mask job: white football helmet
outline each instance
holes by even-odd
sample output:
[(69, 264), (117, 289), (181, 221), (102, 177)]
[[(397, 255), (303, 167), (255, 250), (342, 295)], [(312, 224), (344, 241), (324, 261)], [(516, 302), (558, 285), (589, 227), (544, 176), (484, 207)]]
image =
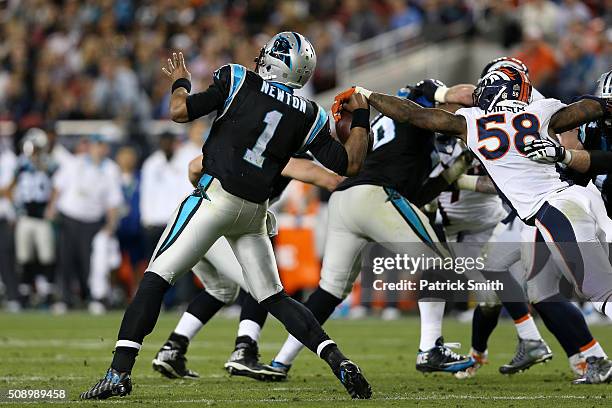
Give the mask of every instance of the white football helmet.
[(302, 88), (307, 82), (314, 72), (316, 65), (316, 56), (313, 45), (303, 36), (296, 32), (281, 32), (272, 37), (262, 48), (258, 57), (255, 61), (255, 71), (264, 79), (283, 84), (295, 89)]

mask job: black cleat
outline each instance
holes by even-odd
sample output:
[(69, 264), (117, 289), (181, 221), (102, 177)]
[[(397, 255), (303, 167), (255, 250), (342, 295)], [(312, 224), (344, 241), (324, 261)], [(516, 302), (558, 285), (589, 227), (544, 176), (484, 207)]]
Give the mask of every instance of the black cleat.
[(243, 376), (249, 377), (261, 381), (281, 381), (287, 379), (287, 372), (259, 362), (258, 346), (256, 342), (247, 336), (241, 336), (236, 339), (236, 346), (229, 359), (224, 365), (224, 367), (230, 375)]
[(356, 364), (349, 360), (345, 360), (340, 363), (338, 371), (336, 375), (350, 395), (354, 399), (370, 399), (372, 395), (371, 386), (361, 372), (360, 368)]
[(533, 365), (545, 362), (553, 358), (553, 354), (547, 344), (542, 340), (536, 340), (519, 339), (515, 355), (509, 363), (504, 365), (499, 368), (499, 372), (502, 374), (512, 374), (529, 369)]
[(99, 381), (88, 391), (80, 394), (80, 399), (106, 399), (115, 396), (123, 397), (131, 393), (132, 387), (131, 379), (129, 373), (125, 372), (121, 373), (111, 368), (109, 368), (105, 376)]
[(181, 378), (188, 379), (196, 379), (200, 377), (198, 373), (187, 368), (186, 365), (187, 360), (185, 356), (187, 346), (172, 340), (168, 340), (158, 352), (156, 356), (152, 361), (152, 366), (154, 370), (160, 373), (164, 376), (171, 379)]
[(444, 372), (455, 373), (466, 370), (475, 365), (476, 361), (471, 356), (461, 355), (454, 352), (450, 348), (457, 348), (461, 345), (457, 343), (449, 343), (445, 344), (443, 337), (439, 337), (436, 341), (434, 348), (424, 351), (419, 351), (417, 355), (416, 365), (416, 369), (424, 373), (431, 372)]
[(587, 369), (583, 376), (573, 381), (572, 384), (580, 385), (608, 383), (612, 381), (612, 361), (606, 359), (608, 358), (591, 356), (586, 359)]

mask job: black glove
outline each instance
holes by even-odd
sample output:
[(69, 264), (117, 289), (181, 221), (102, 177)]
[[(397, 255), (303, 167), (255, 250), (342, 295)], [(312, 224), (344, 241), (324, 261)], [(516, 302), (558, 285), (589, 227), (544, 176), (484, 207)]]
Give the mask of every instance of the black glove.
[(423, 98), (432, 106), (436, 103), (435, 94), (438, 88), (447, 86), (444, 83), (436, 79), (428, 79), (420, 81), (415, 85), (407, 87), (411, 90), (410, 99), (415, 100), (421, 97)]

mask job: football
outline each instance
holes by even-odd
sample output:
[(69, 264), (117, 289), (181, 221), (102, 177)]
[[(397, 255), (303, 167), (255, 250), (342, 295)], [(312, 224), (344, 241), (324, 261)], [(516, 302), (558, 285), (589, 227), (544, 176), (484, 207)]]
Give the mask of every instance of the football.
[(352, 113), (348, 111), (344, 110), (341, 113), (341, 117), (339, 121), (335, 123), (336, 133), (338, 139), (343, 145), (347, 141), (350, 135), (350, 131), (352, 119)]

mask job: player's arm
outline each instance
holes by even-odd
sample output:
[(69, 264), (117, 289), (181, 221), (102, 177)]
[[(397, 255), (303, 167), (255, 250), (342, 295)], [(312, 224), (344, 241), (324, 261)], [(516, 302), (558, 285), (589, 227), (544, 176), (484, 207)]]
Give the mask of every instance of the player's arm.
[(458, 178), (462, 177), (463, 173), (470, 167), (471, 155), (464, 153), (459, 157), (449, 166), (441, 172), (438, 176), (428, 178), (421, 188), (415, 201), (415, 205), (420, 207), (434, 200), (442, 192), (448, 190), (449, 186), (456, 182)]
[(423, 108), (410, 100), (374, 92), (368, 90), (360, 87), (356, 87), (342, 93), (336, 98), (347, 98), (354, 93), (362, 94), (367, 98), (370, 105), (375, 108), (384, 115), (399, 122), (407, 122), (417, 127), (427, 130), (440, 132), (455, 136), (464, 140), (466, 139), (467, 125), (464, 117), (459, 115), (452, 114), (441, 109), (427, 108)]
[(589, 150), (567, 149), (548, 140), (535, 140), (525, 145), (525, 151), (530, 159), (540, 162), (549, 163), (561, 163), (578, 172), (583, 173), (604, 174), (612, 171), (612, 152), (596, 150)]
[(610, 115), (612, 111), (612, 104), (604, 99), (589, 96), (577, 102), (575, 102), (562, 108), (552, 115), (549, 124), (549, 133), (558, 134), (571, 130), (581, 125), (598, 119), (606, 115)]
[(188, 177), (190, 182), (193, 186), (197, 188), (199, 181), (202, 176), (203, 170), (203, 155), (199, 155), (189, 162), (188, 169)]
[(466, 106), (473, 106), (473, 93), (476, 87), (472, 84), (459, 84), (448, 88), (446, 92), (437, 92), (440, 96), (435, 101), (442, 103), (454, 104), (458, 104)]
[(491, 178), (487, 175), (468, 175), (464, 174), (459, 177), (455, 182), (455, 187), (459, 190), (471, 191), (488, 194), (499, 194)]
[(352, 176), (358, 173), (365, 159), (369, 145), (369, 107), (366, 99), (361, 95), (354, 95), (346, 98), (338, 103), (338, 107), (353, 112), (353, 119), (349, 136), (344, 145), (332, 137), (329, 127), (329, 123), (325, 124), (322, 129), (312, 142), (305, 147), (304, 150), (309, 150), (322, 165), (338, 174)]
[(448, 87), (441, 81), (433, 79), (428, 79), (420, 82), (417, 86), (421, 85), (420, 89), (424, 97), (432, 103), (436, 102), (450, 104), (457, 104), (465, 106), (473, 106), (473, 93), (476, 87), (472, 84), (460, 84)]
[(323, 188), (329, 191), (333, 191), (344, 178), (332, 171), (318, 164), (311, 160), (298, 158), (291, 158), (281, 173), (282, 176), (287, 177)]
[(360, 170), (362, 165), (365, 160), (369, 147), (369, 138), (370, 126), (369, 121), (370, 113), (367, 98), (363, 95), (354, 95), (349, 98), (347, 102), (343, 104), (343, 109), (353, 113), (353, 117), (349, 137), (344, 145), (348, 157), (348, 161), (346, 175), (351, 176), (356, 175)]
[(192, 121), (219, 109), (225, 101), (227, 94), (227, 86), (231, 72), (229, 67), (225, 66), (216, 71), (214, 77), (213, 82), (206, 91), (190, 95), (191, 87), (191, 75), (186, 67), (183, 53), (173, 53), (173, 57), (168, 59), (168, 67), (162, 67), (162, 71), (172, 80), (172, 92), (170, 100), (170, 116), (173, 121), (181, 123)]

